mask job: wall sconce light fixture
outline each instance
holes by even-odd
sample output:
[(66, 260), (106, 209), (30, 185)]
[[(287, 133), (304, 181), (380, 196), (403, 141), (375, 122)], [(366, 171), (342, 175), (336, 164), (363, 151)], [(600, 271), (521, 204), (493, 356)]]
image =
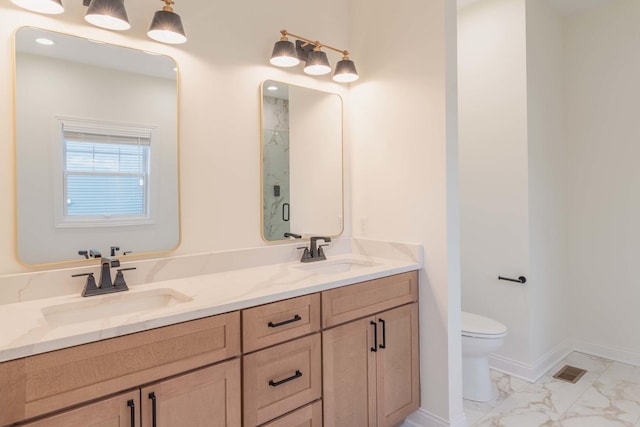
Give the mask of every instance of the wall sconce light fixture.
[[(333, 80), (338, 82), (347, 83), (355, 81), (359, 78), (354, 62), (350, 59), (348, 51), (335, 48), (317, 41), (313, 41), (307, 38), (290, 33), (286, 30), (280, 30), (281, 36), (279, 41), (275, 43), (270, 62), (273, 65), (281, 67), (291, 67), (299, 64), (301, 60), (305, 62), (304, 72), (311, 75), (324, 75), (331, 72), (331, 68), (326, 53), (320, 49), (325, 48), (341, 53), (343, 57), (336, 65), (334, 73)], [(296, 39), (296, 44), (288, 40), (288, 36)]]
[(130, 26), (123, 0), (91, 0), (88, 6), (88, 9), (85, 16), (86, 21), (94, 25), (102, 28), (120, 31), (130, 29)]
[(61, 0), (10, 0), (18, 6), (28, 10), (40, 13), (51, 14), (61, 14), (64, 10)]
[(161, 0), (166, 3), (162, 10), (155, 12), (150, 28), (147, 34), (150, 38), (164, 43), (175, 44), (185, 43), (187, 40), (180, 16), (174, 12), (171, 5), (176, 3), (172, 0)]
[[(102, 28), (119, 31), (131, 29), (124, 3), (124, 0), (82, 0), (84, 6), (89, 6), (84, 19), (88, 22)], [(177, 44), (186, 42), (187, 40), (180, 16), (173, 11), (172, 5), (175, 4), (174, 0), (162, 0), (165, 4), (162, 10), (155, 12), (148, 34), (150, 38), (164, 43)], [(65, 11), (61, 0), (11, 0), (14, 4), (25, 9), (36, 12), (50, 14), (59, 14)]]

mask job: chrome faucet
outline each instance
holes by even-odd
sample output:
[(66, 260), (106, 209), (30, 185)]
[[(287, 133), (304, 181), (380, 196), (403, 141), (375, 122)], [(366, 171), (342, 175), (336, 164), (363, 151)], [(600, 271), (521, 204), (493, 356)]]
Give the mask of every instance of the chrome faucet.
[[(332, 241), (330, 237), (324, 237), (316, 236), (310, 238), (310, 244), (309, 248), (303, 247), (298, 249), (304, 249), (304, 251), (300, 261), (303, 262), (311, 262), (323, 260), (326, 260), (326, 256), (322, 247), (324, 246), (328, 246), (328, 243)], [(318, 245), (316, 241), (321, 240), (325, 242), (325, 244)]]

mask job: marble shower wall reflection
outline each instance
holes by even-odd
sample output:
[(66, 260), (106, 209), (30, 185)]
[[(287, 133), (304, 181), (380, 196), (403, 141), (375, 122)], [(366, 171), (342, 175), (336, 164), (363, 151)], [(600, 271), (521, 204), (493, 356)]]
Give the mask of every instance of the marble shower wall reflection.
[(263, 213), (264, 238), (268, 240), (279, 240), (284, 238), (284, 233), (290, 231), (289, 212), (290, 194), (289, 145), (289, 100), (264, 96), (263, 101)]

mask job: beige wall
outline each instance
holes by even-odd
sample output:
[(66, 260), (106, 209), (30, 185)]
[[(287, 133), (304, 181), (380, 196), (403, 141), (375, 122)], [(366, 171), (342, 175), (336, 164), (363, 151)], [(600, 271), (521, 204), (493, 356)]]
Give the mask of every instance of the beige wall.
[(458, 32), (460, 143), (462, 291), (462, 306), (464, 310), (493, 318), (505, 324), (510, 332), (500, 353), (504, 357), (526, 363), (530, 361), (528, 288), (496, 279), (499, 275), (512, 277), (529, 276), (527, 106), (525, 0), (486, 0), (473, 3), (459, 11)]
[[(33, 25), (168, 54), (176, 59), (180, 67), (182, 240), (178, 255), (264, 245), (260, 237), (259, 83), (267, 78), (340, 93), (346, 105), (345, 235), (351, 235), (351, 216), (366, 225), (360, 235), (381, 239), (422, 243), (425, 247), (425, 268), (421, 273), (421, 326), (422, 412), (415, 420), (416, 425), (441, 425), (451, 419), (451, 425), (464, 425), (461, 396), (459, 307), (460, 303), (457, 188), (457, 122), (455, 55), (455, 1), (377, 2), (375, 8), (366, 0), (328, 0), (320, 7), (293, 0), (270, 2), (252, 2), (249, 9), (244, 3), (230, 2), (183, 1), (175, 7), (183, 17), (190, 41), (185, 46), (171, 47), (148, 41), (144, 33), (153, 10), (146, 10), (141, 2), (127, 2), (134, 30), (125, 35), (94, 28), (82, 23), (82, 6), (66, 1), (67, 12), (61, 17), (47, 17), (23, 11), (6, 2), (0, 6), (0, 75), (11, 75), (11, 33), (18, 25)], [(325, 78), (316, 78), (268, 66), (268, 57), (282, 27), (336, 46), (348, 47), (364, 78), (349, 91)], [(9, 96), (0, 99), (0, 199), (11, 200), (13, 196), (12, 104)], [(0, 274), (25, 270), (16, 263), (13, 251), (13, 205), (7, 202), (0, 205)], [(0, 80), (0, 93), (13, 93), (10, 79)]]
[(425, 266), (420, 275), (422, 410), (414, 420), (417, 425), (441, 425), (442, 420), (450, 420), (453, 426), (464, 422), (460, 385), (459, 272), (457, 168), (457, 104), (455, 63), (456, 15), (455, 2), (414, 0), (399, 2), (380, 2), (371, 8), (369, 0), (354, 0), (351, 25), (353, 51), (358, 53), (360, 72), (367, 77), (351, 90), (353, 209), (354, 235), (380, 239), (420, 242), (425, 247)]
[[(0, 136), (0, 200), (5, 200), (0, 205), (0, 274), (25, 271), (16, 259), (14, 246), (13, 109), (12, 97), (13, 89), (12, 73), (13, 61), (12, 32), (20, 26), (31, 25), (128, 46), (167, 54), (177, 61), (180, 71), (180, 109), (182, 244), (175, 254), (187, 254), (264, 245), (260, 231), (260, 172), (259, 83), (268, 78), (339, 93), (346, 98), (348, 93), (344, 85), (334, 84), (329, 77), (319, 78), (308, 77), (300, 70), (283, 70), (269, 65), (268, 61), (273, 45), (283, 28), (338, 46), (348, 46), (347, 31), (347, 3), (337, 0), (330, 0), (317, 9), (293, 0), (280, 0), (276, 2), (252, 2), (249, 10), (244, 3), (226, 2), (184, 1), (174, 9), (182, 15), (189, 40), (185, 45), (175, 47), (153, 42), (145, 35), (155, 7), (146, 2), (130, 2), (126, 4), (133, 29), (124, 33), (103, 30), (84, 23), (83, 15), (85, 9), (80, 2), (65, 2), (66, 11), (63, 15), (49, 16), (32, 13), (18, 8), (8, 1), (0, 4), (0, 77)], [(329, 54), (330, 60), (335, 64), (341, 56)], [(349, 235), (349, 225), (347, 220), (345, 235)]]
[(578, 349), (640, 365), (640, 335), (638, 331), (640, 291), (637, 268), (640, 257), (640, 198), (638, 192), (640, 177), (638, 162), (640, 155), (640, 128), (638, 124), (638, 100), (640, 96), (640, 56), (640, 31), (637, 24), (640, 19), (640, 2), (620, 0), (571, 19), (567, 23), (566, 43), (567, 53), (567, 118), (569, 165), (568, 171), (569, 217), (568, 225), (571, 292), (571, 319)]

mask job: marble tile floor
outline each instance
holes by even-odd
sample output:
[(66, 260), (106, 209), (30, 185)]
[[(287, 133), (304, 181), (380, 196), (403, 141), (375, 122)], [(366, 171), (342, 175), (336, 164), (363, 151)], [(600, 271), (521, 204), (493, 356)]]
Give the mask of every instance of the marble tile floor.
[[(464, 400), (464, 408), (470, 427), (640, 427), (640, 368), (577, 352), (573, 352), (534, 384), (524, 381), (496, 371), (492, 371), (492, 381), (494, 388), (494, 400), (482, 403)], [(588, 370), (586, 374), (575, 384), (555, 379), (551, 377), (562, 367), (567, 364)]]

